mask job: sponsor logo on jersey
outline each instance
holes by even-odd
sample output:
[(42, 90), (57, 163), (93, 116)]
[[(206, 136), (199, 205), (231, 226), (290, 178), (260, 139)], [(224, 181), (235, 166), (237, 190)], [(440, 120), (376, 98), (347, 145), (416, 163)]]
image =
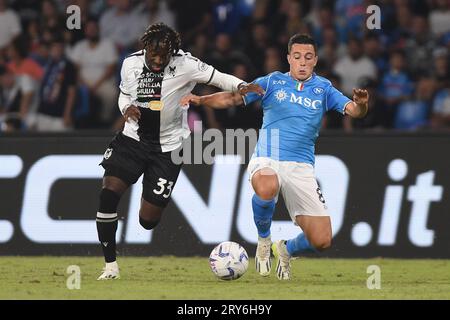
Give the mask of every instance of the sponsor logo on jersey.
[(283, 102), (287, 98), (287, 94), (285, 90), (281, 89), (275, 92), (275, 97), (279, 103)]
[(104, 155), (104, 159), (106, 160), (109, 159), (112, 153), (113, 149), (114, 148), (109, 148), (105, 151)]
[(148, 108), (154, 111), (159, 111), (163, 108), (164, 104), (162, 101), (158, 101), (154, 100), (155, 101), (150, 101), (148, 104)]
[(286, 83), (286, 81), (284, 80), (274, 80), (273, 83), (275, 85), (285, 85)]
[(209, 65), (204, 62), (200, 61), (198, 63), (198, 67), (199, 71), (204, 72), (208, 70), (209, 66)]
[(291, 93), (290, 101), (291, 103), (295, 103), (306, 107), (314, 110), (318, 110), (323, 101), (320, 100), (313, 100), (310, 98), (306, 98), (301, 96), (297, 96), (293, 93)]

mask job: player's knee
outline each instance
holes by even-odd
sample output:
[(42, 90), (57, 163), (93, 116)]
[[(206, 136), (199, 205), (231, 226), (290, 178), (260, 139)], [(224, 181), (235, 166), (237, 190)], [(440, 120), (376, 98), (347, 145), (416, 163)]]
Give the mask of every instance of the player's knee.
[(332, 239), (331, 235), (325, 235), (323, 236), (317, 237), (313, 239), (311, 239), (311, 243), (314, 248), (319, 251), (323, 251), (331, 247)]
[(118, 204), (121, 196), (117, 193), (111, 190), (106, 188), (102, 188), (102, 189), (99, 196), (100, 200), (99, 207), (99, 212), (104, 213), (116, 213)]
[(279, 186), (277, 177), (275, 173), (271, 174), (263, 174), (261, 170), (253, 177), (252, 181), (252, 185), (256, 194), (263, 200), (269, 200), (275, 198), (278, 192)]
[(255, 191), (255, 192), (258, 196), (259, 197), (264, 200), (268, 200), (272, 199), (276, 197), (278, 190), (278, 186), (274, 183), (268, 183), (264, 184), (260, 184), (254, 187)]
[(139, 221), (140, 223), (143, 228), (147, 230), (151, 230), (153, 229), (159, 224), (160, 220), (161, 219), (150, 220), (144, 219), (141, 217), (140, 216)]

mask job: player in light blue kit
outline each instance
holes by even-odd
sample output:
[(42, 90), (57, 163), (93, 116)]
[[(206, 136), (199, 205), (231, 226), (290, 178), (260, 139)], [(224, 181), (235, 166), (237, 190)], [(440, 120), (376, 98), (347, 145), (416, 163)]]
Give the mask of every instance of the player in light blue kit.
[[(353, 102), (332, 86), (331, 82), (313, 72), (318, 60), (315, 41), (307, 35), (296, 34), (289, 40), (287, 57), (290, 67), (289, 73), (275, 72), (255, 80), (254, 84), (259, 85), (262, 89), (260, 93), (250, 93), (245, 96), (229, 92), (223, 92), (200, 97), (192, 95), (183, 98), (182, 104), (190, 103), (215, 108), (226, 108), (261, 99), (264, 114), (262, 128), (254, 154), (248, 166), (252, 186), (255, 192), (252, 201), (254, 219), (258, 232), (258, 243), (255, 260), (258, 272), (266, 277), (271, 271), (270, 246), (277, 260), (276, 274), (280, 280), (290, 280), (290, 258), (304, 253), (322, 251), (330, 247), (332, 238), (331, 221), (326, 209), (325, 201), (314, 175), (314, 151), (323, 115), (332, 110), (357, 118), (364, 117), (368, 108), (368, 94), (366, 90), (353, 89)], [(270, 236), (270, 227), (277, 198), (280, 190), (293, 222), (304, 231), (294, 239), (277, 241), (272, 244)]]

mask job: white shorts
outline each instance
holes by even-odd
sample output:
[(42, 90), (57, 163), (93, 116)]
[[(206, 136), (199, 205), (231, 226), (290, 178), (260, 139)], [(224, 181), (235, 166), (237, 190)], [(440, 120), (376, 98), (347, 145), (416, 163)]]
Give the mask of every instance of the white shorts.
[(279, 161), (264, 157), (255, 157), (250, 160), (248, 167), (249, 179), (250, 183), (254, 174), (262, 168), (269, 168), (275, 171), (277, 175), (281, 193), (290, 216), (293, 222), (296, 223), (295, 217), (299, 215), (320, 216), (329, 216), (323, 195), (314, 175), (314, 169), (311, 164), (289, 161)]

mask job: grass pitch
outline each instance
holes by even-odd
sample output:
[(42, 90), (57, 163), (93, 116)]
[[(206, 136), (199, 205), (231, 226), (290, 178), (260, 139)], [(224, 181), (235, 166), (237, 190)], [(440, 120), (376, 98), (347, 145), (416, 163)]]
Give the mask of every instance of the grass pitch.
[[(300, 259), (292, 261), (292, 281), (278, 281), (272, 269), (272, 275), (264, 278), (258, 275), (254, 269), (254, 260), (250, 260), (249, 269), (243, 277), (234, 281), (222, 281), (215, 278), (209, 268), (208, 258), (202, 257), (189, 258), (169, 257), (121, 257), (118, 261), (121, 268), (121, 279), (113, 281), (96, 281), (103, 267), (102, 258), (98, 257), (0, 257), (0, 299), (173, 299), (178, 300), (191, 299), (293, 299), (297, 300), (310, 299), (450, 299), (450, 260), (407, 260), (385, 259)], [(69, 290), (66, 285), (69, 275), (66, 268), (71, 265), (78, 265), (81, 271), (81, 289)], [(381, 289), (367, 289), (367, 280), (371, 275), (366, 272), (369, 265), (378, 265), (381, 271)]]

